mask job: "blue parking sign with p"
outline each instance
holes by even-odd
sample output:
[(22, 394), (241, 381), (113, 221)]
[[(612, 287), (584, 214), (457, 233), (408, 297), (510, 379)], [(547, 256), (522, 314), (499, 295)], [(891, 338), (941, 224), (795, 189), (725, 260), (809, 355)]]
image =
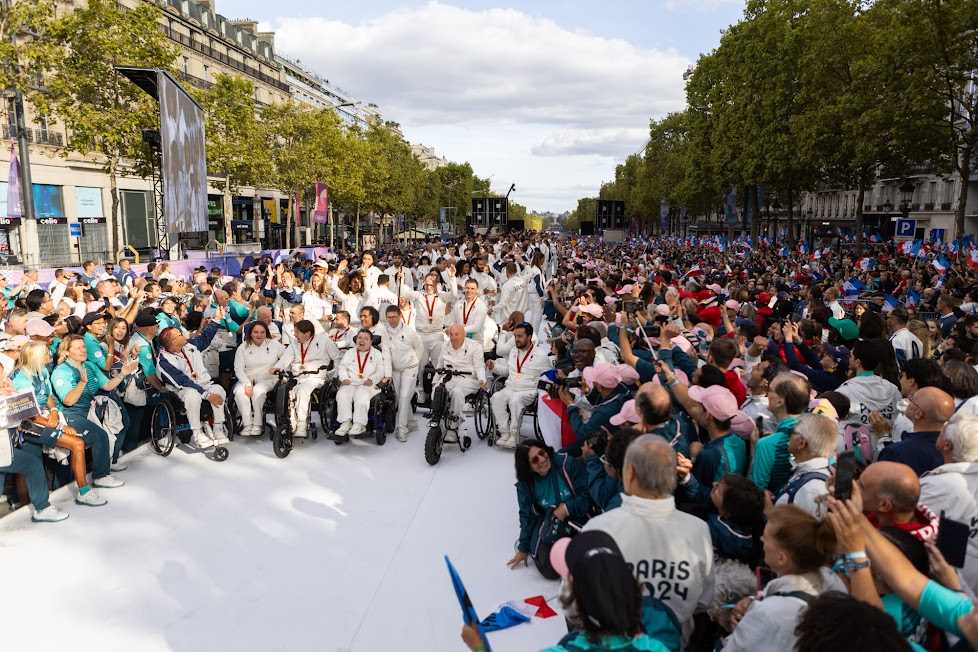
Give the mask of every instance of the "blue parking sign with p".
[(914, 237), (916, 228), (916, 220), (910, 219), (903, 220), (898, 220), (896, 232), (897, 237)]

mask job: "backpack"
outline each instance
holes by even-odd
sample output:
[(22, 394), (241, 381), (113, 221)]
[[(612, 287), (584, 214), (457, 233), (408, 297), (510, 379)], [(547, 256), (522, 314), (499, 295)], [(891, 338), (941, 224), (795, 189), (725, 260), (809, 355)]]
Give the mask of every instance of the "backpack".
[(805, 473), (790, 481), (786, 486), (782, 495), (788, 495), (788, 504), (794, 504), (795, 497), (802, 487), (808, 483), (815, 480), (826, 480), (830, 477), (826, 472), (820, 471), (811, 471)]
[(864, 470), (873, 460), (873, 449), (870, 434), (866, 426), (862, 424), (849, 422), (845, 424), (843, 435), (843, 451), (854, 450), (856, 455), (856, 466), (858, 470)]

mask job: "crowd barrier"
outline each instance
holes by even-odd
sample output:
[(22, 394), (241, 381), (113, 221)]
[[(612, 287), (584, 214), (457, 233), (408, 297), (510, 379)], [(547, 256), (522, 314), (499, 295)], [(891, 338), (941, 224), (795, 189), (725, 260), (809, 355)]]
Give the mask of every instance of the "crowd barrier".
[[(237, 277), (243, 269), (250, 267), (263, 256), (270, 256), (276, 263), (291, 258), (301, 251), (309, 260), (315, 260), (328, 253), (329, 247), (307, 247), (290, 250), (264, 250), (259, 253), (229, 252), (209, 256), (167, 261), (171, 273), (179, 277), (189, 278), (198, 267), (203, 266), (209, 270), (214, 267), (220, 268), (223, 275)], [(23, 274), (23, 266), (3, 271), (8, 279), (8, 287), (14, 287), (19, 284)], [(39, 277), (38, 284), (45, 287), (54, 280), (54, 272), (56, 268), (38, 268)], [(131, 269), (139, 277), (146, 272), (148, 263), (134, 263)], [(81, 265), (60, 268), (65, 270), (79, 272), (83, 271)], [(100, 266), (96, 269), (101, 273), (105, 268)]]

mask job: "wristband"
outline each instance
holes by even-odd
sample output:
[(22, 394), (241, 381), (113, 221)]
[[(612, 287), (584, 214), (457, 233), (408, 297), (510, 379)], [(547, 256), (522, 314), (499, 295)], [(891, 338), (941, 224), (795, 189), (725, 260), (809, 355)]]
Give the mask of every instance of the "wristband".
[(858, 551), (854, 552), (849, 552), (845, 554), (845, 558), (850, 560), (867, 559), (867, 555), (865, 551)]
[(676, 386), (680, 383), (679, 382), (678, 378), (673, 381), (668, 383), (666, 387), (671, 388)]
[(481, 644), (473, 648), (473, 652), (486, 652), (486, 647)]

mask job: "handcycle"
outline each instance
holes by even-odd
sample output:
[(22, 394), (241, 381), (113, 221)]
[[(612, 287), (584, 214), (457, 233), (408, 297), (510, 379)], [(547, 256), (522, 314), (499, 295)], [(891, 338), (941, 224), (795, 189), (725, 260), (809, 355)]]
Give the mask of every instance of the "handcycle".
[[(186, 408), (176, 395), (167, 392), (153, 408), (150, 420), (151, 434), (150, 441), (151, 447), (158, 455), (166, 457), (175, 449), (177, 438), (184, 445), (189, 445), (194, 449), (202, 452), (210, 459), (220, 462), (225, 461), (229, 456), (229, 450), (224, 446), (219, 445), (209, 449), (201, 449), (192, 442), (192, 431), (186, 415)], [(206, 435), (213, 438), (214, 414), (212, 405), (206, 400), (201, 403), (201, 424)], [(233, 440), (236, 433), (236, 423), (229, 404), (229, 400), (225, 399), (222, 407), (225, 418), (224, 426), (228, 440)]]
[[(288, 369), (277, 370), (278, 381), (269, 393), (273, 398), (275, 421), (272, 435), (273, 451), (278, 458), (286, 458), (294, 447), (294, 434), (292, 428), (291, 415), (296, 403), (296, 399), (292, 391), (301, 376), (306, 375), (313, 375), (329, 369), (326, 365), (319, 368), (295, 373)], [(304, 416), (307, 420), (307, 432), (314, 441), (318, 438), (318, 434), (312, 421), (311, 416), (313, 412), (312, 405), (313, 397), (319, 397), (319, 388), (312, 393), (310, 411)], [(303, 419), (303, 414), (298, 416)]]
[[(470, 376), (471, 372), (458, 371), (450, 368), (435, 369), (434, 374), (441, 376), (442, 380), (433, 389), (430, 395), (430, 410), (427, 415), (429, 422), (429, 428), (426, 438), (424, 450), (426, 462), (430, 465), (435, 465), (440, 460), (447, 432), (453, 429), (456, 433), (456, 442), (463, 453), (470, 448), (472, 441), (469, 435), (461, 436), (459, 432), (463, 415), (454, 415), (451, 410), (451, 395), (446, 386), (453, 377)], [(479, 434), (479, 422), (487, 423), (491, 415), (487, 392), (480, 388), (475, 392), (466, 396), (466, 401), (474, 406), (477, 435), (483, 440), (484, 435)]]

